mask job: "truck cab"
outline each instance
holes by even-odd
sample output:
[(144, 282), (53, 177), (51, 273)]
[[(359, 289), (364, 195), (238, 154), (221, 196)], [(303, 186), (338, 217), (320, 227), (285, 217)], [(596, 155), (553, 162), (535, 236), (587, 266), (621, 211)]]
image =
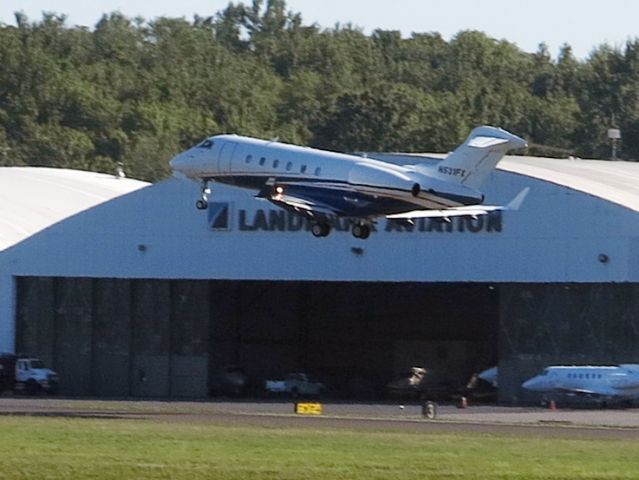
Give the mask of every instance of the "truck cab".
[(275, 394), (283, 394), (290, 395), (294, 397), (303, 396), (318, 396), (326, 392), (326, 386), (312, 376), (305, 373), (296, 372), (290, 373), (282, 378), (270, 380), (266, 380), (265, 385), (265, 389), (268, 393)]
[(43, 361), (37, 358), (18, 358), (16, 362), (15, 377), (16, 384), (15, 391), (23, 390), (29, 394), (35, 394), (41, 391), (52, 394), (57, 392), (58, 384), (58, 378), (56, 372), (46, 367)]
[(29, 356), (18, 356), (11, 354), (0, 354), (0, 391), (7, 390), (12, 390), (16, 393), (26, 393), (31, 395), (43, 392), (50, 394), (56, 393), (58, 388), (58, 376), (54, 371), (46, 367), (42, 360)]

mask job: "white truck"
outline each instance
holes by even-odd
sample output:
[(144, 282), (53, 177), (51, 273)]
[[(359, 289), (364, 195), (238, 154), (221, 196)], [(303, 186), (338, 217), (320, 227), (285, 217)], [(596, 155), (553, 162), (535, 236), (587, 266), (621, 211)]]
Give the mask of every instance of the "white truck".
[(272, 394), (289, 395), (294, 397), (303, 396), (318, 396), (322, 394), (326, 391), (326, 386), (311, 376), (304, 373), (291, 373), (283, 377), (265, 381), (265, 389), (268, 393)]
[(43, 392), (50, 394), (57, 394), (58, 384), (58, 375), (52, 370), (46, 367), (40, 359), (28, 356), (17, 356), (13, 354), (8, 354), (2, 353), (0, 356), (0, 392), (6, 390), (10, 390), (16, 393), (25, 393), (33, 395)]

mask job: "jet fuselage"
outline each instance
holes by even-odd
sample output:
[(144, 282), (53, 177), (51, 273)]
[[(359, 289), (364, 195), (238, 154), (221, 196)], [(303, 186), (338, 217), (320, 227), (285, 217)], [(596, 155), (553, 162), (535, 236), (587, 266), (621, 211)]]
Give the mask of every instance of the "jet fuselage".
[(546, 393), (553, 392), (573, 393), (577, 395), (596, 396), (627, 399), (639, 398), (639, 365), (628, 364), (615, 366), (551, 366), (546, 368), (543, 373), (523, 382), (522, 387), (528, 390)]
[(357, 238), (368, 238), (370, 223), (380, 216), (400, 215), (398, 222), (426, 216), (446, 219), (451, 215), (481, 215), (501, 207), (462, 210), (481, 204), (485, 198), (478, 188), (508, 149), (524, 147), (525, 141), (503, 130), (492, 127), (479, 127), (474, 130), (463, 145), (437, 165), (399, 165), (354, 155), (333, 152), (234, 135), (219, 135), (210, 138), (171, 159), (172, 169), (202, 184), (202, 198), (196, 203), (199, 209), (207, 209), (208, 182), (214, 181), (257, 191), (257, 196), (303, 216), (314, 222), (313, 235), (326, 236), (330, 230), (330, 219), (336, 217), (357, 218), (353, 233)]

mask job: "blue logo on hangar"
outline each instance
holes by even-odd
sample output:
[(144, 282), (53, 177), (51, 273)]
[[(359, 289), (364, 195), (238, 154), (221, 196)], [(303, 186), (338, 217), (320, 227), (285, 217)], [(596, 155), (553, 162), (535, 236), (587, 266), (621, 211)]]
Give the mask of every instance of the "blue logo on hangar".
[(209, 227), (213, 230), (231, 230), (231, 215), (230, 213), (231, 207), (229, 202), (209, 202), (207, 211)]

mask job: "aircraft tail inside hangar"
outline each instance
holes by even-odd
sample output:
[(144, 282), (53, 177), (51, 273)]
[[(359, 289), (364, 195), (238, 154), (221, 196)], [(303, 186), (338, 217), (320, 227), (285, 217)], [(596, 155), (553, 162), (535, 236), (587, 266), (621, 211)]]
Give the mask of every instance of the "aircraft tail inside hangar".
[[(21, 351), (40, 356), (61, 375), (61, 392), (72, 395), (170, 397), (207, 397), (212, 373), (226, 365), (238, 365), (256, 376), (301, 369), (320, 375), (335, 391), (358, 394), (384, 385), (406, 367), (415, 366), (446, 370), (449, 379), (461, 382), (467, 375), (496, 363), (500, 368), (500, 400), (507, 402), (532, 400), (519, 388), (522, 381), (550, 363), (638, 363), (635, 346), (639, 340), (638, 258), (639, 165), (633, 163), (508, 157), (486, 186), (487, 203), (505, 204), (526, 186), (532, 188), (521, 210), (475, 219), (457, 219), (447, 224), (425, 220), (411, 227), (380, 221), (368, 241), (354, 239), (346, 228), (322, 239), (314, 238), (299, 219), (242, 191), (215, 185), (211, 209), (205, 214), (194, 209), (199, 186), (173, 178), (155, 185), (119, 183), (102, 200), (53, 218), (42, 228), (29, 231), (22, 225), (44, 217), (65, 197), (48, 191), (40, 201), (31, 189), (39, 177), (53, 188), (94, 192), (97, 184), (111, 185), (110, 180), (92, 173), (45, 169), (0, 169), (0, 185), (8, 181), (33, 202), (19, 218), (0, 218), (0, 224), (12, 225), (16, 232), (0, 249), (0, 351)], [(387, 159), (406, 162), (414, 158), (394, 155)]]

